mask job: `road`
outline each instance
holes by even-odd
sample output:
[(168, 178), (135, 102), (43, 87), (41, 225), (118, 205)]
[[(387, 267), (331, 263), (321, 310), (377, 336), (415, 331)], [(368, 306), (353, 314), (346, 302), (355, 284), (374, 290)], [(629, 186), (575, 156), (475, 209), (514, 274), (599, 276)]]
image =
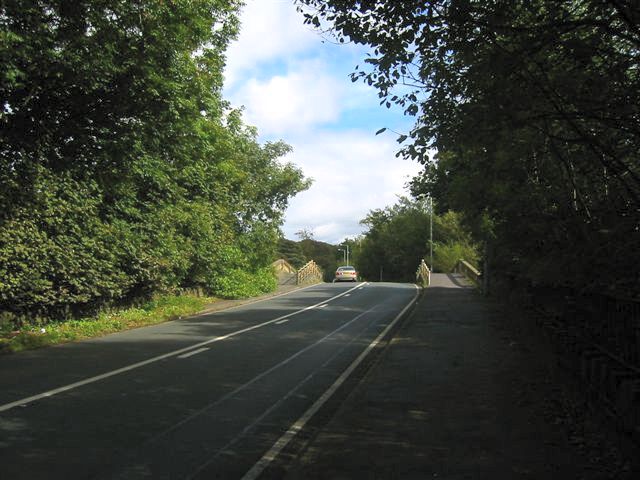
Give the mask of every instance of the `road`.
[(321, 284), (253, 304), (86, 341), (8, 356), (0, 357), (0, 477), (8, 479), (129, 479), (144, 478), (167, 479), (256, 478), (285, 444), (313, 417), (350, 373), (415, 300), (418, 290), (411, 284)]

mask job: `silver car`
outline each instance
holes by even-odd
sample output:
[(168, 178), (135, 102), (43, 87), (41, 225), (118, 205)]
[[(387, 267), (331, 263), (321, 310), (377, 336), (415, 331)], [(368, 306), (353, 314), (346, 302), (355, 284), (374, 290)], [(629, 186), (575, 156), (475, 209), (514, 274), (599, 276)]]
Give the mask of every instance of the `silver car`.
[(335, 275), (334, 282), (341, 281), (348, 281), (357, 282), (357, 273), (356, 269), (352, 266), (341, 266), (336, 270)]

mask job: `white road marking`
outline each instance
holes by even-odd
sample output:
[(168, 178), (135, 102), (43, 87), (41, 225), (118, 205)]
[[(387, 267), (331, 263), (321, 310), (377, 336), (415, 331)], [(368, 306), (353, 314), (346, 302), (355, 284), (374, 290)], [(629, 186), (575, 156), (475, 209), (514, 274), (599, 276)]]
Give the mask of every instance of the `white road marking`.
[(311, 306), (305, 308), (277, 318), (218, 337), (213, 337), (208, 340), (164, 354), (92, 377), (56, 388), (34, 395), (17, 400), (0, 406), (0, 412), (6, 411), (16, 407), (31, 403), (35, 401), (47, 398), (60, 393), (68, 391), (118, 375), (165, 359), (178, 356), (186, 353), (192, 350), (239, 335), (250, 331), (258, 329), (296, 315), (341, 297), (358, 287), (353, 287), (347, 291)]
[(171, 432), (179, 428), (200, 415), (209, 410), (236, 396), (239, 393), (270, 374), (289, 363), (304, 353), (327, 340), (332, 336), (341, 331), (377, 307), (377, 305), (363, 312), (337, 328), (312, 344), (305, 347), (289, 357), (259, 374), (255, 377), (244, 384), (208, 405), (195, 412), (154, 437), (146, 442), (154, 441), (165, 436)]
[(187, 358), (192, 356), (209, 350), (209, 348), (200, 348), (200, 349), (187, 353), (177, 356), (177, 358), (182, 359)]
[(378, 345), (388, 332), (415, 302), (419, 292), (418, 287), (414, 285), (416, 289), (416, 293), (413, 298), (383, 331), (367, 347), (349, 366), (340, 376), (308, 410), (287, 430), (249, 471), (243, 476), (241, 480), (256, 480), (269, 465), (288, 444), (304, 427), (313, 416), (329, 399), (335, 392), (345, 381), (370, 352), (374, 348)]
[[(313, 306), (305, 308), (304, 311), (313, 309), (318, 308), (318, 309), (327, 307), (329, 305), (325, 303), (326, 304), (317, 304)], [(288, 316), (280, 320), (275, 322), (275, 324), (279, 324), (278, 325), (286, 323), (290, 321), (290, 319)], [(349, 293), (348, 295), (344, 295), (346, 296), (350, 295)]]
[[(376, 308), (379, 304), (361, 313), (314, 343), (304, 348), (285, 360), (269, 369), (225, 396), (221, 399), (190, 416), (190, 420), (207, 410), (227, 399), (231, 398), (241, 391), (265, 376), (288, 363), (303, 353), (322, 343), (334, 335), (372, 311)], [(198, 474), (212, 463), (218, 456), (240, 440), (244, 436), (249, 432), (273, 411), (281, 405), (289, 398), (295, 394), (308, 380), (314, 376), (316, 371), (306, 377), (253, 421), (249, 425), (245, 426), (241, 432), (233, 438), (224, 446), (218, 449), (217, 453), (194, 471), (187, 479), (189, 480), (195, 478)], [(324, 368), (334, 357), (330, 357), (320, 368)], [(174, 426), (169, 430), (171, 431), (178, 427)], [(183, 425), (186, 421), (182, 421), (179, 425)], [(341, 349), (333, 356), (337, 356)], [(170, 431), (168, 431), (162, 434), (164, 435)]]
[(223, 310), (215, 310), (215, 309), (207, 311), (206, 310), (200, 313), (190, 316), (191, 318), (213, 314), (222, 311), (228, 312), (236, 309), (255, 304), (270, 300), (308, 289), (317, 285), (313, 284), (308, 286), (299, 288), (286, 292), (276, 295), (270, 296), (256, 300), (240, 304), (236, 306), (230, 307)]

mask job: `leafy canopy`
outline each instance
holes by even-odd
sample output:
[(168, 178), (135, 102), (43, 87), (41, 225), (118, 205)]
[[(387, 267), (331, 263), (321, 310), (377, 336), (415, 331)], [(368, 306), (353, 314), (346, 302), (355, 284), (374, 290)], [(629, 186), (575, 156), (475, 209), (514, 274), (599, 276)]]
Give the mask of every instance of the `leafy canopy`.
[(163, 292), (197, 288), (222, 296), (247, 296), (275, 287), (269, 264), (274, 258), (283, 213), (290, 198), (310, 185), (298, 168), (280, 160), (291, 148), (282, 142), (259, 145), (256, 130), (243, 124), (240, 112), (232, 110), (221, 96), (225, 49), (237, 33), (239, 0), (108, 1), (82, 0), (77, 2), (6, 0), (0, 6), (0, 57), (3, 67), (0, 77), (0, 310), (17, 316), (67, 317)]
[[(423, 258), (436, 272), (451, 272), (458, 260), (464, 259), (476, 265), (478, 258), (477, 247), (467, 229), (463, 226), (459, 215), (451, 211), (439, 215), (434, 211), (433, 216), (425, 201), (401, 197), (395, 205), (382, 209), (373, 210), (360, 222), (368, 228), (354, 249), (356, 266), (363, 277), (371, 280), (398, 281), (415, 281), (415, 271)], [(431, 251), (433, 249), (433, 267), (429, 264)], [(433, 245), (429, 244), (433, 236)]]
[(491, 271), (527, 282), (571, 286), (581, 290), (608, 290), (617, 295), (633, 295), (640, 290), (639, 273), (627, 267), (640, 261), (640, 163), (638, 159), (640, 140), (640, 17), (634, 0), (531, 0), (527, 1), (413, 0), (398, 2), (370, 0), (297, 0), (309, 24), (331, 31), (338, 39), (371, 46), (371, 52), (352, 77), (377, 87), (382, 105), (398, 104), (416, 120), (412, 129), (399, 137), (402, 147), (400, 154), (424, 163), (424, 173), (413, 181), (413, 194), (432, 194), (442, 210), (460, 210), (480, 241), (487, 243)]

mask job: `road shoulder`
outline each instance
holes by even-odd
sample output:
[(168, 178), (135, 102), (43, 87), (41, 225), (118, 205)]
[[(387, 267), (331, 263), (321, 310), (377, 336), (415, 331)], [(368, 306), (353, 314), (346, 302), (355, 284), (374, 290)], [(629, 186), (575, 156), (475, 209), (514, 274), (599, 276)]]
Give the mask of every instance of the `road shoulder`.
[[(567, 419), (567, 392), (563, 385), (565, 378), (536, 338), (524, 336), (502, 310), (490, 304), (471, 288), (453, 288), (437, 283), (428, 289), (416, 310), (405, 322), (372, 368), (324, 427), (308, 443), (305, 450), (289, 465), (285, 479), (408, 478), (490, 478), (494, 479), (533, 478), (625, 478), (624, 466), (606, 443), (590, 442), (579, 436), (586, 430), (577, 430)], [(584, 448), (590, 444), (599, 450)]]

